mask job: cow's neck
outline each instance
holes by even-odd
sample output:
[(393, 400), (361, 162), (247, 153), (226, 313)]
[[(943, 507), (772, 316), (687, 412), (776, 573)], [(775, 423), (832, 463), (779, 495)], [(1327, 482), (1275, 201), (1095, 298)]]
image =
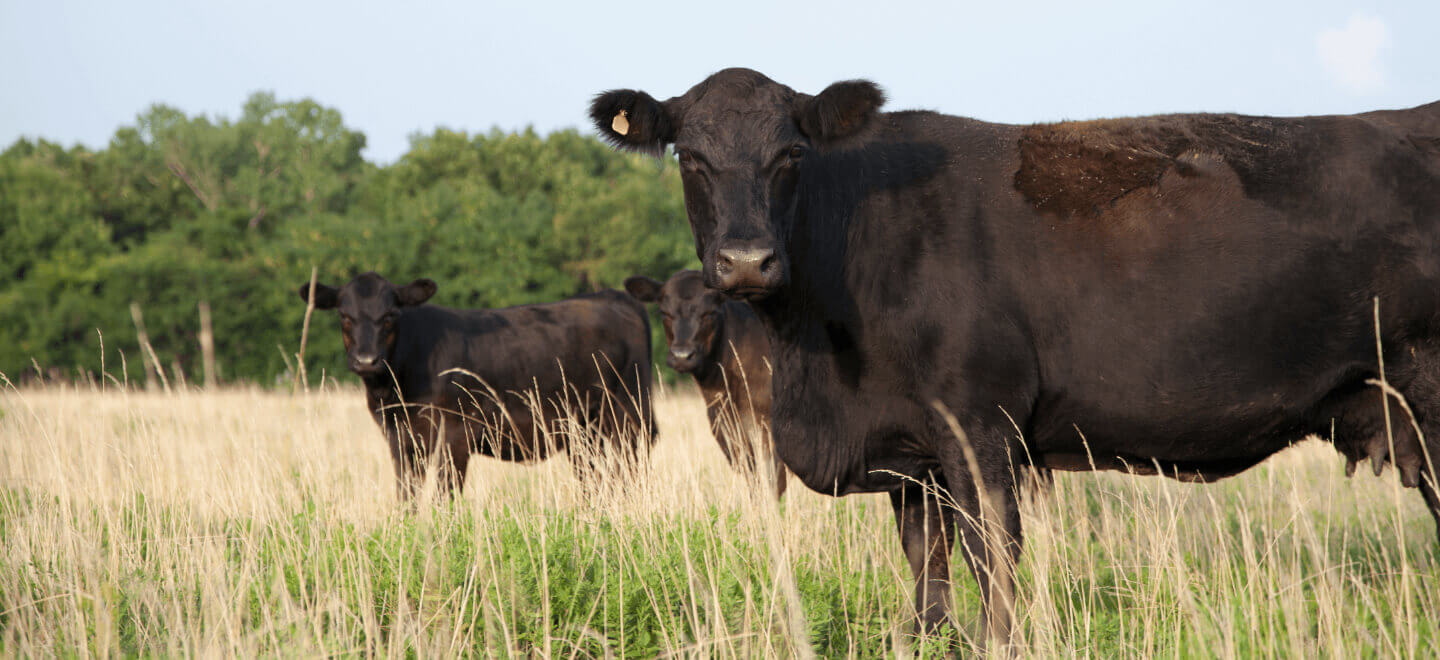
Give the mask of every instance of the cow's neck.
[(866, 441), (875, 431), (868, 416), (856, 412), (855, 397), (863, 395), (866, 376), (884, 365), (872, 364), (863, 351), (876, 340), (868, 336), (861, 309), (872, 309), (877, 288), (860, 286), (892, 276), (891, 267), (899, 260), (918, 255), (881, 253), (897, 244), (889, 241), (851, 244), (860, 237), (882, 235), (881, 230), (904, 231), (906, 227), (876, 226), (872, 223), (904, 223), (899, 210), (879, 206), (904, 197), (893, 193), (931, 177), (943, 166), (944, 150), (911, 143), (892, 143), (859, 148), (824, 159), (803, 178), (793, 224), (783, 243), (791, 266), (788, 286), (752, 306), (770, 335), (772, 358), (772, 431), (777, 453), (798, 477), (814, 490), (839, 493), (893, 489), (895, 481), (872, 469), (877, 467), (909, 473), (893, 461), (871, 465)]
[(869, 261), (859, 261), (848, 243), (856, 236), (875, 235), (864, 223), (898, 220), (865, 205), (871, 197), (884, 193), (893, 196), (895, 192), (930, 179), (942, 170), (947, 158), (945, 149), (935, 143), (907, 141), (902, 134), (886, 132), (887, 137), (831, 153), (819, 155), (801, 174), (794, 220), (784, 242), (790, 261), (790, 284), (785, 291), (753, 306), (764, 318), (775, 339), (784, 342), (814, 342), (824, 335), (845, 342), (843, 335), (857, 331), (856, 300), (849, 284), (888, 274), (855, 272), (864, 263), (884, 263), (917, 255), (868, 255)]

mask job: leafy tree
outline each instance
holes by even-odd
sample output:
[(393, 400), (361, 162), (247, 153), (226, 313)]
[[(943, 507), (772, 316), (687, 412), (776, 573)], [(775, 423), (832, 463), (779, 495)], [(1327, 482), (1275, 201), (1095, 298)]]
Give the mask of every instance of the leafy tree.
[[(339, 112), (310, 100), (278, 102), (272, 94), (258, 92), (246, 102), (237, 120), (190, 115), (162, 105), (151, 106), (99, 151), (21, 140), (0, 154), (0, 364), (0, 371), (14, 378), (32, 365), (95, 370), (101, 366), (98, 329), (104, 334), (107, 370), (113, 372), (121, 350), (129, 357), (131, 377), (139, 373), (139, 347), (129, 305), (140, 304), (152, 345), (162, 361), (198, 378), (197, 302), (211, 303), (221, 372), (227, 379), (272, 382), (287, 369), (286, 355), (296, 350), (304, 309), (294, 291), (315, 266), (324, 281), (336, 282), (368, 269), (398, 280), (426, 275), (441, 283), (436, 302), (459, 307), (492, 307), (554, 300), (612, 285), (637, 272), (659, 277), (695, 263), (674, 164), (615, 152), (595, 139), (570, 130), (542, 136), (534, 132), (470, 134), (443, 129), (413, 137), (410, 151), (384, 169), (363, 160), (364, 135), (345, 126)], [(309, 353), (311, 365), (343, 366), (338, 333), (324, 316), (312, 325)]]

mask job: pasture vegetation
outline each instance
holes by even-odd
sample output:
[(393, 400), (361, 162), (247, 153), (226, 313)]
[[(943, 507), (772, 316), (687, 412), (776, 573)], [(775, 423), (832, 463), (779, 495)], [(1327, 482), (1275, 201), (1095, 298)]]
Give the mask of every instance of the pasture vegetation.
[[(648, 474), (581, 485), (563, 458), (530, 468), (476, 458), (464, 498), (453, 503), (425, 501), (413, 512), (396, 504), (388, 455), (356, 388), (332, 385), (295, 396), (258, 389), (157, 392), (63, 387), (7, 389), (0, 399), (0, 655), (288, 655), (352, 654), (583, 657), (866, 657), (926, 655), (977, 643), (978, 593), (962, 567), (956, 576), (960, 630), (940, 640), (909, 636), (909, 580), (884, 496), (825, 497), (796, 486), (781, 505), (731, 472), (711, 438), (701, 400), (688, 389), (661, 389), (656, 396), (661, 435)], [(1024, 504), (1026, 544), (1020, 570), (1017, 642), (1026, 655), (1431, 657), (1440, 651), (1440, 560), (1430, 519), (1415, 492), (1400, 489), (1391, 474), (1344, 479), (1343, 460), (1326, 445), (1311, 441), (1239, 477), (1208, 486), (1115, 474), (1059, 474), (1052, 491)]]

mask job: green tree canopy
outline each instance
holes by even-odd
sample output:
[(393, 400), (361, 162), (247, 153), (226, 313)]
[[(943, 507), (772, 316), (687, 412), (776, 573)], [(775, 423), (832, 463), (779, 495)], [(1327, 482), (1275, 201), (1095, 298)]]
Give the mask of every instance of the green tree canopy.
[[(346, 127), (339, 112), (310, 100), (283, 102), (259, 92), (246, 101), (238, 120), (192, 116), (160, 104), (147, 110), (98, 151), (20, 140), (0, 155), (0, 371), (15, 379), (36, 364), (68, 371), (100, 369), (102, 334), (107, 371), (114, 374), (123, 350), (135, 378), (141, 353), (129, 306), (138, 303), (160, 362), (195, 379), (200, 371), (197, 304), (206, 300), (212, 306), (218, 359), (225, 379), (272, 382), (287, 369), (287, 356), (297, 349), (304, 308), (294, 292), (316, 266), (322, 280), (335, 284), (370, 269), (397, 280), (429, 276), (440, 284), (435, 303), (458, 307), (493, 307), (554, 300), (609, 286), (636, 272), (661, 277), (695, 263), (674, 164), (615, 152), (596, 139), (568, 130), (541, 136), (532, 131), (472, 135), (444, 129), (412, 137), (411, 150), (392, 166), (378, 167), (362, 159), (365, 135)], [(341, 348), (334, 322), (322, 317), (313, 324), (308, 351), (313, 371), (342, 369)]]

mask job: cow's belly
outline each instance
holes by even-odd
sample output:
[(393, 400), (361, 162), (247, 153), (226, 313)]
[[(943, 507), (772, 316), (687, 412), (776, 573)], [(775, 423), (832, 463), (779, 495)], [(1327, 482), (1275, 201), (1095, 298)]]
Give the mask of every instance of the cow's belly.
[[(1044, 398), (1032, 417), (1030, 440), (1037, 451), (1178, 462), (1228, 461), (1267, 456), (1310, 434), (1323, 431), (1323, 403), (1338, 392), (1349, 392), (1363, 386), (1364, 371), (1343, 368), (1315, 374), (1299, 374), (1294, 378), (1240, 382), (1198, 376), (1192, 381), (1153, 384), (1128, 390), (1097, 384)], [(1379, 407), (1381, 396), (1376, 390), (1373, 402)]]
[(1057, 326), (1066, 330), (1040, 352), (1042, 388), (1031, 421), (1031, 440), (1047, 451), (1089, 450), (1117, 455), (1179, 461), (1241, 458), (1272, 453), (1312, 431), (1315, 407), (1338, 390), (1359, 386), (1376, 368), (1374, 322), (1364, 282), (1343, 281), (1332, 274), (1298, 268), (1283, 275), (1257, 273), (1210, 288), (1196, 282), (1144, 283), (1123, 293), (1108, 288), (1069, 309)]

